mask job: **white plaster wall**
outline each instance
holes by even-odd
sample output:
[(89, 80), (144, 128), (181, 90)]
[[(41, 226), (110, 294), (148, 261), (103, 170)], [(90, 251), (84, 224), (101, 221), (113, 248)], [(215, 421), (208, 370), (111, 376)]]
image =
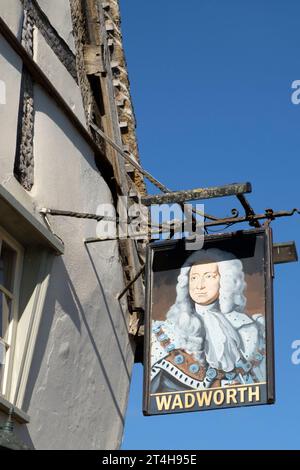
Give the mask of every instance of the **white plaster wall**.
[(23, 17), (23, 8), (20, 0), (0, 0), (0, 15), (1, 17), (17, 37), (19, 40), (21, 37)]
[[(29, 425), (15, 426), (20, 435), (29, 446), (38, 449), (110, 449), (120, 446), (134, 355), (128, 338), (126, 305), (120, 305), (116, 298), (124, 286), (123, 271), (116, 242), (102, 242), (84, 247), (83, 238), (96, 236), (96, 222), (87, 220), (49, 216), (53, 229), (65, 242), (65, 256), (55, 257), (23, 405), (31, 420)], [(37, 209), (44, 207), (83, 212), (95, 212), (99, 203), (111, 202), (111, 192), (95, 165), (93, 153), (51, 98), (37, 84), (35, 88), (34, 169), (35, 183), (31, 192), (27, 194), (13, 177), (22, 65), (20, 59), (0, 37), (0, 77), (6, 84), (7, 105), (0, 105), (0, 182), (38, 217)], [(37, 32), (38, 36), (35, 58), (55, 84), (58, 90), (81, 118), (83, 112), (77, 88), (67, 80), (65, 70)], [(70, 19), (64, 23), (63, 18), (67, 10), (67, 0), (39, 1), (64, 38), (69, 35)], [(16, 9), (11, 18), (17, 23), (18, 13)]]
[(86, 125), (86, 123), (82, 99), (81, 90), (67, 70), (47, 43), (38, 29), (35, 29), (34, 34), (34, 59), (70, 107), (83, 124)]
[(72, 28), (71, 14), (69, 0), (37, 0), (37, 2), (41, 8), (48, 18), (52, 25), (58, 33), (65, 41), (73, 52), (75, 53), (75, 47), (74, 40), (72, 32), (73, 26)]
[[(83, 237), (95, 236), (96, 223), (92, 221), (59, 217), (50, 219), (55, 231), (65, 242), (65, 256), (55, 259), (45, 304), (43, 316), (24, 405), (32, 420), (27, 429), (34, 447), (38, 449), (107, 449), (116, 447), (120, 444), (133, 360), (133, 354), (128, 338), (125, 309), (120, 307), (116, 297), (124, 285), (122, 269), (116, 241), (104, 242), (88, 246), (88, 252), (83, 243)], [(34, 151), (35, 157), (35, 185), (31, 196), (39, 206), (83, 212), (95, 212), (99, 202), (111, 202), (111, 193), (95, 167), (93, 154), (58, 108), (37, 85), (35, 91), (36, 114)]]
[(2, 82), (2, 95), (0, 105), (0, 183), (3, 184), (3, 182), (10, 178), (13, 172), (16, 147), (17, 128), (19, 105), (21, 80), (22, 66), (22, 62), (17, 54), (11, 48), (4, 38), (0, 34), (0, 79)]

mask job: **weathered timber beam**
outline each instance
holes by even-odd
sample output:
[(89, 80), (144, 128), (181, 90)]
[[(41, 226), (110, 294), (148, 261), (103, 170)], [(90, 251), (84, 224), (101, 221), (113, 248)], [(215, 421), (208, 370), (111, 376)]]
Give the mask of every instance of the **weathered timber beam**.
[(252, 191), (251, 183), (247, 182), (248, 183), (236, 183), (223, 186), (214, 187), (206, 188), (199, 188), (191, 190), (183, 191), (179, 191), (171, 192), (160, 195), (151, 195), (142, 197), (141, 202), (146, 206), (158, 204), (179, 203), (183, 203), (187, 201), (216, 198), (228, 196), (237, 195), (248, 193)]
[(292, 241), (291, 242), (287, 242), (275, 244), (273, 244), (273, 263), (276, 264), (280, 264), (293, 262), (297, 262), (298, 260), (297, 248), (295, 243), (296, 242)]
[(87, 44), (89, 45), (84, 45), (84, 57), (85, 67), (87, 75), (98, 75), (105, 72), (105, 68), (103, 62), (101, 52), (101, 47), (97, 45), (91, 44)]

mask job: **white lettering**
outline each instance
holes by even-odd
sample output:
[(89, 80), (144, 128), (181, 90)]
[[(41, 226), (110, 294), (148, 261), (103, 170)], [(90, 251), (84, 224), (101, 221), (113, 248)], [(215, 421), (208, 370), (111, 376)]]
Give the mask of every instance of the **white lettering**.
[(295, 349), (294, 353), (292, 355), (292, 363), (295, 365), (299, 365), (300, 363), (300, 340), (295, 340), (292, 344), (292, 349)]
[(292, 93), (291, 99), (292, 103), (296, 105), (300, 104), (300, 80), (294, 80), (292, 84), (291, 88), (296, 90)]

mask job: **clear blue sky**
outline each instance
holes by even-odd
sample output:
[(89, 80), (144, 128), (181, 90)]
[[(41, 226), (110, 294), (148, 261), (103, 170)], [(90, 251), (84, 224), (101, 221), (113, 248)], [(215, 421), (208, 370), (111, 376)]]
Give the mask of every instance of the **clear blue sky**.
[[(253, 193), (248, 197), (257, 213), (270, 207), (276, 210), (289, 209), (300, 206), (299, 154), (300, 150), (300, 106), (291, 103), (292, 81), (300, 79), (300, 2), (296, 0), (190, 0), (185, 2), (178, 0), (121, 0), (122, 14), (122, 25), (133, 97), (138, 126), (137, 131), (143, 166), (173, 190), (248, 181), (253, 183)], [(142, 365), (135, 365), (128, 409), (123, 449), (221, 449), (300, 448), (299, 426), (300, 418), (300, 367), (292, 364), (292, 342), (300, 337), (300, 263), (276, 266), (275, 293), (276, 358), (277, 400), (276, 405), (155, 417), (142, 417)], [(295, 239), (300, 253), (300, 215), (272, 223), (276, 243)], [(206, 212), (222, 216), (229, 215), (231, 208), (239, 206), (234, 198), (206, 203)]]

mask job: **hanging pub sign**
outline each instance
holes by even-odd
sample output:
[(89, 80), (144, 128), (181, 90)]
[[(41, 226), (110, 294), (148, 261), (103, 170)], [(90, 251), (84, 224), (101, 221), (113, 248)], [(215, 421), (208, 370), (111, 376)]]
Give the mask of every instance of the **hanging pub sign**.
[(252, 230), (206, 236), (203, 248), (199, 250), (187, 250), (185, 240), (170, 240), (149, 244), (147, 266), (147, 299), (145, 329), (144, 369), (144, 414), (149, 415), (218, 409), (274, 403), (273, 336), (273, 291), (272, 286), (273, 274), (271, 229), (261, 228)]

